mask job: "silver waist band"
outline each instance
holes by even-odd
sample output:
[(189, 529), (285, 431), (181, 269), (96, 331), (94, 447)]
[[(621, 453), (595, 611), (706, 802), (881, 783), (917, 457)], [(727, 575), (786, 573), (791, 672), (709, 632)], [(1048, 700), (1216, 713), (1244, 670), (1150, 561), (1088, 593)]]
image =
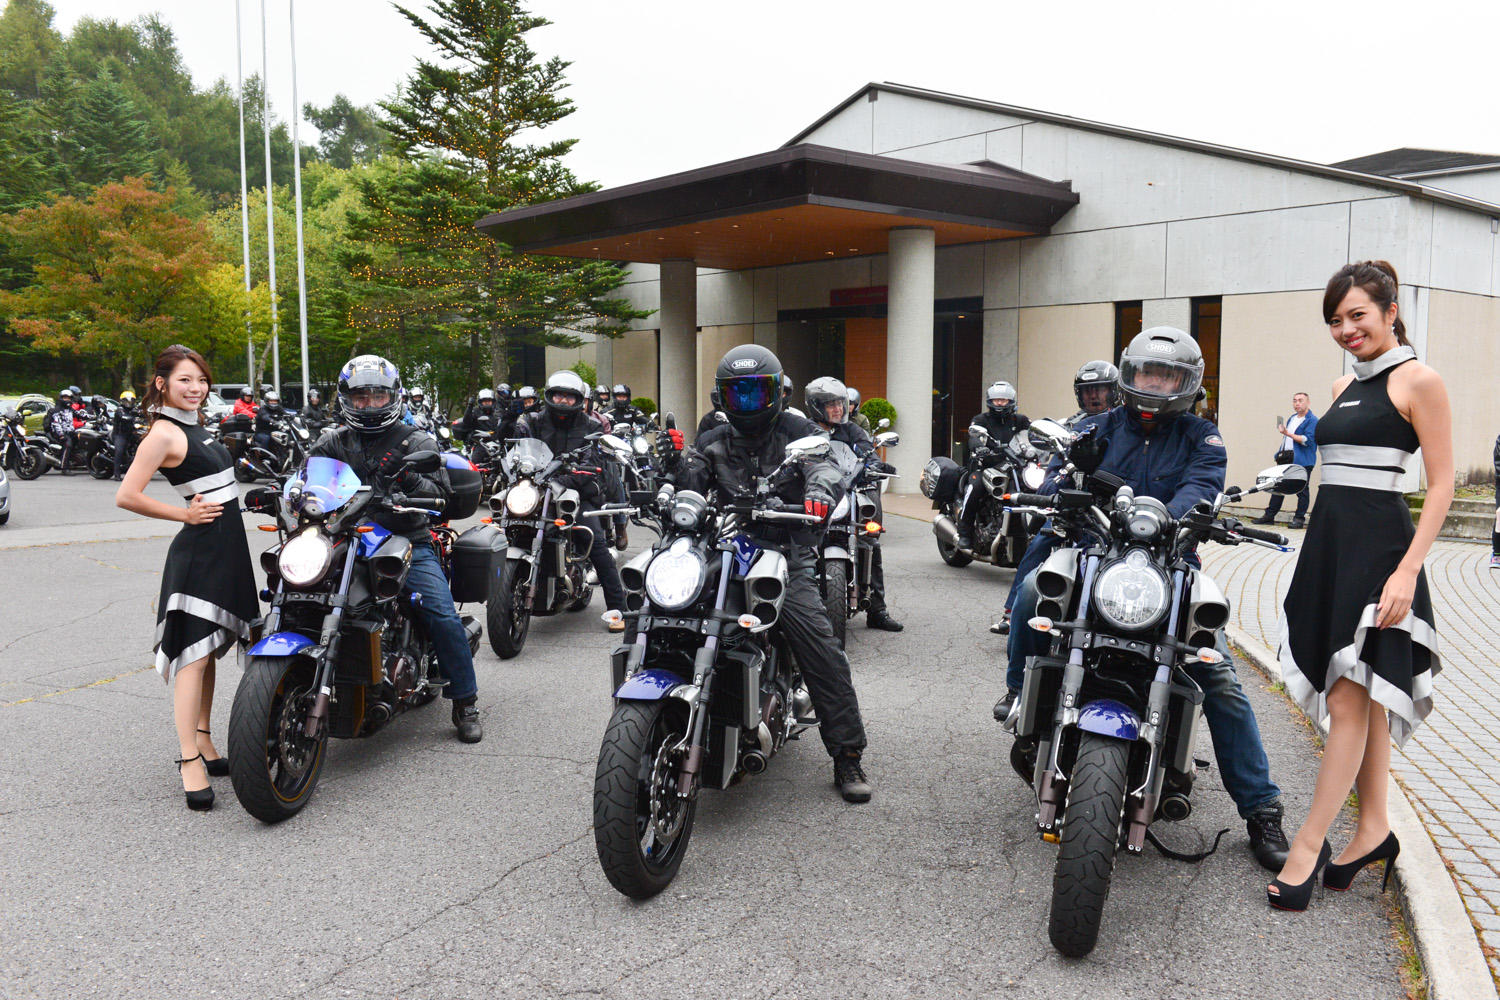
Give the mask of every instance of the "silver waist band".
[(221, 471), (203, 476), (173, 487), (182, 496), (189, 499), (196, 494), (217, 490), (227, 485), (233, 485), (235, 480), (233, 467)]
[(1326, 463), (1365, 466), (1379, 466), (1406, 469), (1414, 454), (1397, 448), (1356, 445), (1330, 444), (1319, 447), (1319, 457)]
[(1320, 485), (1329, 486), (1343, 486), (1402, 493), (1401, 483), (1404, 473), (1350, 466), (1331, 464), (1324, 464), (1321, 470)]

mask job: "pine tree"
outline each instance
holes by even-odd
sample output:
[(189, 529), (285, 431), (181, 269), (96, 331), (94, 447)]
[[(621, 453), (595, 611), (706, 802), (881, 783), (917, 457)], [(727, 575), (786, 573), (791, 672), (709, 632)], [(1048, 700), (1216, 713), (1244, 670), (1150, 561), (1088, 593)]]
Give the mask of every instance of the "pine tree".
[(436, 60), (422, 60), (395, 100), (382, 103), (393, 145), (407, 166), (370, 177), (364, 188), (366, 208), (358, 229), (381, 244), (350, 262), (369, 283), (371, 295), (355, 319), (386, 328), (417, 321), (430, 331), (469, 337), (471, 388), (480, 382), (482, 339), (488, 339), (493, 380), (508, 378), (508, 348), (527, 343), (577, 346), (579, 330), (618, 336), (628, 320), (646, 315), (611, 294), (623, 283), (624, 273), (612, 264), (520, 255), (474, 230), (476, 220), (493, 212), (588, 191), (560, 161), (577, 140), (560, 138), (533, 144), (521, 140), (556, 125), (574, 110), (562, 93), (567, 63), (555, 57), (542, 63), (524, 36), (549, 23), (511, 0), (433, 0), (430, 20), (406, 8), (397, 8), (436, 49)]
[(81, 193), (98, 185), (132, 176), (143, 177), (151, 175), (156, 145), (149, 128), (111, 73), (106, 70), (77, 89), (64, 108), (61, 133), (58, 140), (57, 155), (65, 173), (65, 186), (70, 192)]

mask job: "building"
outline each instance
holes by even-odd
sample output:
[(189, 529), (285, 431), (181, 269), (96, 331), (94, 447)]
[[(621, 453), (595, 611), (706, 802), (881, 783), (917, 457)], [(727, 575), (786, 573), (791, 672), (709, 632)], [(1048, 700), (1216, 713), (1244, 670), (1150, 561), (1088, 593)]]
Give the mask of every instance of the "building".
[(1229, 482), (1247, 484), (1275, 451), (1274, 417), (1288, 415), (1293, 391), (1308, 391), (1319, 413), (1346, 361), (1321, 322), (1321, 290), (1338, 266), (1366, 257), (1391, 261), (1402, 279), (1399, 307), (1416, 351), (1447, 378), (1455, 410), (1456, 465), (1461, 478), (1487, 471), (1500, 408), (1492, 386), (1500, 357), (1500, 157), (1400, 149), (1335, 165), (1317, 164), (899, 85), (872, 82), (770, 153), (488, 217), (479, 228), (527, 252), (630, 261), (629, 299), (655, 313), (625, 338), (592, 345), (601, 380), (628, 382), (691, 428), (707, 404), (713, 368), (725, 349), (751, 341), (775, 348), (798, 383), (828, 373), (895, 405), (903, 441), (890, 455), (903, 474), (897, 489), (913, 492), (922, 463), (960, 436), (990, 379), (1015, 382), (1023, 413), (1061, 417), (1073, 411), (1071, 375), (1085, 360), (1113, 357), (1142, 326), (1170, 325), (1191, 331), (1205, 351), (1207, 397), (1200, 410), (1218, 421), (1230, 448)]

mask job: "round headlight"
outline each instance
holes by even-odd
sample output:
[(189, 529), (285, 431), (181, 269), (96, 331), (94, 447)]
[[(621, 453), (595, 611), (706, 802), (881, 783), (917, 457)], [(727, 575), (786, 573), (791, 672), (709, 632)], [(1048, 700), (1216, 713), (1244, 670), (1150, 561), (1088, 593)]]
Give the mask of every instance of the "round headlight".
[(540, 493), (534, 484), (529, 480), (523, 479), (513, 484), (507, 492), (505, 502), (506, 508), (510, 514), (520, 517), (528, 516), (536, 511), (540, 500)]
[(644, 455), (648, 453), (650, 449), (649, 444), (644, 436), (636, 436), (633, 440), (632, 445), (634, 452), (639, 455)]
[(1103, 619), (1112, 626), (1127, 630), (1141, 630), (1155, 625), (1167, 613), (1169, 602), (1169, 587), (1167, 578), (1152, 562), (1148, 554), (1142, 549), (1132, 548), (1125, 556), (1106, 567), (1100, 575), (1094, 589), (1095, 606)]
[(1042, 486), (1046, 478), (1045, 471), (1039, 464), (1029, 464), (1023, 468), (1021, 475), (1022, 482), (1028, 492), (1034, 492)]
[(323, 533), (313, 528), (309, 528), (295, 535), (284, 544), (278, 557), (278, 569), (284, 581), (290, 586), (299, 587), (310, 586), (320, 581), (331, 566), (333, 554), (333, 545)]
[(706, 563), (692, 547), (689, 539), (679, 538), (652, 559), (645, 574), (646, 595), (653, 605), (664, 610), (677, 610), (690, 604), (700, 592), (706, 573)]

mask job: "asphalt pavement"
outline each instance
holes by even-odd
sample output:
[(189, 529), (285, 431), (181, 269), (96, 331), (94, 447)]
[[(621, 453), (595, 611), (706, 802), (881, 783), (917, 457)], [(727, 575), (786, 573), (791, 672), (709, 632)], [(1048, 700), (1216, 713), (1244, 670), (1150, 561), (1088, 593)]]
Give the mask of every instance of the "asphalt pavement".
[[(584, 613), (535, 621), (523, 655), (502, 663), (483, 644), (476, 663), (486, 739), (473, 747), (455, 742), (443, 702), (402, 717), (368, 740), (333, 742), (320, 787), (302, 815), (271, 828), (240, 810), (227, 779), (216, 779), (217, 808), (204, 815), (183, 808), (167, 688), (148, 664), (161, 567), (172, 530), (114, 509), (111, 484), (53, 474), (15, 486), (17, 514), (0, 533), (0, 997), (692, 997), (1089, 997), (1400, 998), (1400, 956), (1375, 878), (1360, 879), (1349, 894), (1320, 894), (1307, 914), (1271, 912), (1243, 828), (1214, 770), (1200, 779), (1190, 820), (1154, 828), (1171, 847), (1196, 851), (1229, 827), (1219, 852), (1196, 866), (1148, 854), (1119, 861), (1098, 948), (1084, 961), (1060, 959), (1045, 937), (1054, 849), (1035, 837), (1031, 794), (1005, 764), (1009, 741), (989, 715), (1001, 685), (1000, 639), (985, 631), (1011, 574), (978, 565), (955, 571), (939, 561), (926, 524), (891, 516), (885, 546), (892, 612), (908, 625), (900, 635), (851, 628), (850, 654), (871, 744), (865, 760), (877, 794), (868, 806), (839, 800), (822, 746), (810, 733), (772, 760), (767, 773), (726, 792), (705, 791), (688, 855), (673, 887), (645, 904), (619, 897), (600, 873), (590, 825), (595, 756), (611, 707), (601, 597)], [(1241, 670), (1291, 815), (1304, 815), (1316, 773), (1313, 737), (1253, 669)], [(239, 668), (221, 665), (214, 726), (221, 750)], [(274, 539), (246, 520), (253, 551)], [(1205, 732), (1199, 757), (1213, 758)]]

